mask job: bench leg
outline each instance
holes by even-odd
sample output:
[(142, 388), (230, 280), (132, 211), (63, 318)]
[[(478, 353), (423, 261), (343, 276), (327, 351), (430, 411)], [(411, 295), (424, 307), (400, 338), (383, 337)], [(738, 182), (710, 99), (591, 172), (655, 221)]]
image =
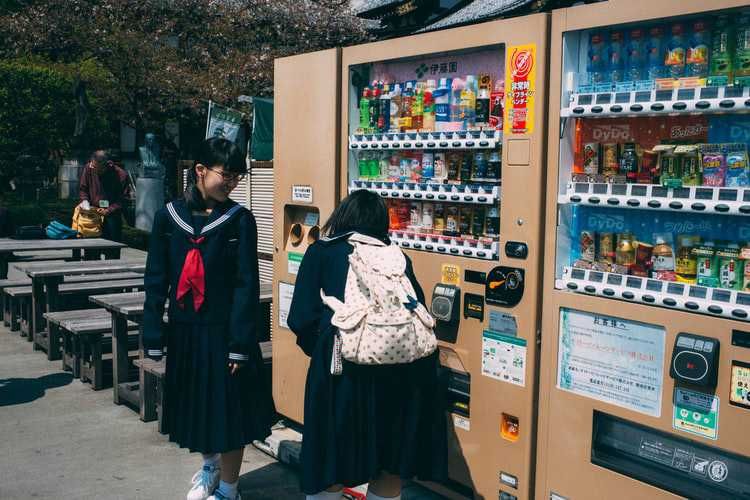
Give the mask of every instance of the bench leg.
[(103, 354), (102, 341), (102, 335), (98, 335), (93, 338), (90, 346), (91, 352), (91, 360), (90, 364), (91, 368), (91, 382), (94, 390), (101, 390), (104, 386)]
[(72, 373), (74, 378), (79, 378), (81, 373), (81, 343), (77, 335), (70, 334), (71, 350), (71, 362), (70, 362)]
[(128, 382), (129, 361), (128, 350), (128, 327), (126, 318), (118, 314), (113, 314), (112, 343), (112, 368), (113, 394), (115, 404), (121, 404), (120, 390), (119, 385)]
[(3, 292), (0, 299), (2, 303), (3, 325), (10, 328), (10, 311), (9, 306), (10, 302), (9, 297), (5, 294)]
[(19, 304), (20, 316), (20, 330), (22, 335), (25, 336), (28, 342), (33, 342), (33, 338), (31, 333), (32, 321), (31, 317), (32, 311), (32, 302), (30, 298), (22, 298)]
[(79, 350), (79, 360), (80, 372), (79, 377), (82, 382), (90, 382), (91, 380), (90, 374), (91, 360), (91, 347), (89, 339), (82, 339), (78, 338)]
[[(60, 353), (60, 344), (59, 329), (55, 328), (45, 320), (40, 326), (44, 329), (46, 325), (47, 335), (46, 341), (47, 351), (47, 357), (49, 361), (53, 361), (59, 359)], [(60, 280), (54, 279), (48, 279), (46, 282), (46, 294), (44, 308), (48, 313), (60, 310), (60, 305), (59, 288)]]
[(21, 328), (20, 325), (20, 300), (16, 299), (14, 300), (10, 300), (10, 328), (12, 332), (19, 332)]
[(165, 382), (163, 377), (157, 377), (156, 384), (156, 392), (158, 421), (158, 432), (162, 434), (166, 434), (163, 419), (164, 412), (165, 394)]
[(9, 267), (8, 261), (9, 257), (9, 253), (0, 253), (0, 279), (7, 279)]
[(157, 419), (157, 404), (156, 383), (155, 376), (141, 368), (140, 371), (139, 386), (140, 417), (143, 422), (150, 422)]

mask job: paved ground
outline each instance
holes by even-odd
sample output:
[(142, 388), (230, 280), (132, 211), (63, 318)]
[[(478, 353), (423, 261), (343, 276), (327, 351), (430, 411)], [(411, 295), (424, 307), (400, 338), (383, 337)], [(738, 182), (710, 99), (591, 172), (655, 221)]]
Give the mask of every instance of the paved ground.
[[(183, 499), (188, 488), (190, 478), (200, 464), (200, 456), (178, 448), (157, 432), (155, 422), (144, 424), (130, 408), (112, 404), (112, 390), (94, 391), (67, 373), (61, 372), (59, 362), (49, 363), (41, 352), (34, 352), (26, 339), (11, 333), (0, 324), (0, 436), (2, 440), (0, 459), (0, 500), (28, 499)], [(296, 472), (253, 447), (247, 447), (241, 472), (240, 489), (245, 500), (301, 499)], [(439, 498), (412, 485), (403, 496), (409, 500)], [(122, 257), (135, 256), (137, 251), (128, 250)]]

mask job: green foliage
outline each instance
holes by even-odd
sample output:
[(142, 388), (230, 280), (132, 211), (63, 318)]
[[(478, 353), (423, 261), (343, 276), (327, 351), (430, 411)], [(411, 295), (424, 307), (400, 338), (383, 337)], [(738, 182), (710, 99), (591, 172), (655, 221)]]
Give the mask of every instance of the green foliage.
[[(42, 60), (25, 58), (13, 60), (0, 60), (0, 190), (7, 189), (7, 180), (14, 178), (26, 179), (30, 176), (44, 178), (54, 177), (56, 165), (50, 158), (71, 153), (76, 116), (75, 111), (74, 81), (79, 68), (64, 65), (47, 63)], [(92, 143), (106, 143), (113, 140), (106, 116), (98, 105), (97, 100), (93, 98), (83, 135)], [(80, 75), (93, 81), (106, 82), (106, 76), (96, 67), (89, 65), (81, 65)]]

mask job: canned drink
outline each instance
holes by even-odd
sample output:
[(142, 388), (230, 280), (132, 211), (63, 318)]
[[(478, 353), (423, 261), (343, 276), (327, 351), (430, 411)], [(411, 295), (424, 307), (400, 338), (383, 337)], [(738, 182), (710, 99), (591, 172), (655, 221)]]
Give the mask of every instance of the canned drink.
[(470, 236), (472, 232), (472, 206), (468, 205), (464, 205), (459, 208), (460, 217), (459, 218), (459, 231), (462, 236)]
[(502, 164), (501, 159), (501, 155), (499, 151), (495, 150), (490, 153), (488, 163), (488, 168), (487, 179), (490, 181), (496, 181), (501, 179), (501, 170)]
[(434, 215), (433, 206), (431, 203), (424, 203), (422, 207), (422, 228), (424, 232), (431, 233), (433, 230)]
[(480, 151), (474, 154), (474, 160), (473, 171), (471, 177), (476, 180), (483, 180), (487, 179), (488, 175), (488, 157), (487, 153), (483, 151)]
[(440, 203), (436, 203), (434, 207), (433, 218), (433, 230), (435, 234), (442, 234), (445, 229), (445, 210), (444, 205)]
[(591, 231), (581, 231), (579, 239), (581, 259), (591, 262), (595, 261), (595, 233)]
[(410, 214), (410, 207), (408, 203), (401, 200), (397, 200), (398, 204), (398, 212), (399, 228), (402, 230), (406, 229), (410, 222), (411, 219)]
[(434, 179), (440, 181), (447, 178), (447, 174), (446, 159), (445, 153), (435, 153), (433, 161), (434, 169)]
[(454, 181), (458, 181), (459, 177), (459, 172), (461, 168), (461, 154), (456, 152), (451, 152), (447, 154), (447, 176), (448, 180)]
[(422, 178), (427, 181), (431, 180), (435, 176), (434, 161), (434, 153), (425, 152), (422, 156)]
[(500, 216), (499, 209), (495, 204), (489, 207), (487, 214), (486, 229), (486, 236), (494, 238), (499, 236), (500, 232)]
[(719, 287), (727, 289), (741, 289), (744, 275), (743, 268), (743, 262), (739, 257), (739, 246), (736, 244), (729, 244), (728, 246), (717, 250), (719, 279)]
[(472, 155), (469, 153), (465, 153), (461, 155), (460, 178), (460, 183), (467, 183), (471, 182), (472, 174)]
[(696, 257), (697, 265), (697, 284), (703, 286), (714, 287), (718, 287), (718, 263), (716, 255), (716, 249), (714, 241), (705, 241), (700, 246), (693, 248), (693, 253)]
[(472, 235), (476, 238), (482, 237), (485, 233), (486, 211), (486, 207), (483, 206), (479, 206), (473, 211), (473, 215), (471, 229)]
[(600, 145), (596, 142), (591, 143), (587, 143), (584, 145), (583, 156), (583, 169), (585, 174), (594, 175), (600, 173)]
[(599, 250), (598, 259), (600, 261), (615, 262), (615, 238), (614, 233), (603, 232), (605, 233), (598, 233), (598, 252)]
[(618, 174), (619, 170), (619, 149), (617, 143), (606, 143), (601, 145), (601, 157), (602, 163), (601, 172), (605, 175), (609, 176)]
[(410, 211), (410, 225), (415, 226), (421, 226), (423, 217), (422, 208), (422, 204), (419, 202), (411, 202)]
[(454, 205), (448, 205), (445, 210), (445, 227), (444, 234), (447, 236), (459, 236), (459, 214), (458, 207)]
[(405, 181), (411, 179), (411, 171), (412, 163), (410, 158), (406, 156), (402, 156), (400, 160), (400, 174), (399, 176), (401, 181)]

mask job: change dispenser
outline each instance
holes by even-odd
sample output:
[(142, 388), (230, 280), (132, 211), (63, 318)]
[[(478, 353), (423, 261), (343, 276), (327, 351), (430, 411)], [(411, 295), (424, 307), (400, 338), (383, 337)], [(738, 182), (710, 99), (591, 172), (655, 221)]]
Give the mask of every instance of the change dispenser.
[(457, 335), (460, 321), (460, 314), (461, 292), (458, 287), (450, 285), (436, 284), (433, 290), (431, 305), (431, 310), (432, 314), (436, 320), (435, 332), (437, 337), (442, 340), (446, 340), (450, 339), (454, 342)]

